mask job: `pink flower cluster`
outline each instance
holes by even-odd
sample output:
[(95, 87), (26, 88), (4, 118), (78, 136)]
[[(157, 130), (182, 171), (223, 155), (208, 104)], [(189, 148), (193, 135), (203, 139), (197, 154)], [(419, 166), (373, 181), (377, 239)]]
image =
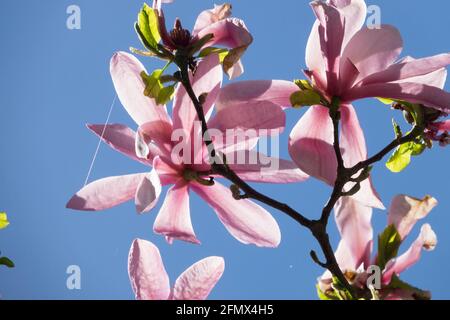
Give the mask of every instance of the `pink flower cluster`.
[[(429, 138), (444, 145), (448, 143), (449, 122), (439, 120), (450, 111), (450, 94), (443, 90), (447, 74), (445, 68), (450, 62), (450, 53), (419, 59), (409, 57), (399, 58), (404, 44), (396, 27), (384, 25), (372, 30), (364, 26), (367, 10), (364, 0), (329, 0), (311, 2), (316, 18), (306, 48), (306, 74), (311, 90), (321, 97), (321, 102), (311, 105), (290, 133), (288, 147), (292, 160), (273, 159), (279, 162), (278, 168), (263, 171), (263, 163), (230, 163), (230, 168), (242, 179), (249, 182), (286, 184), (305, 181), (310, 176), (333, 186), (337, 177), (337, 160), (333, 144), (333, 127), (329, 105), (337, 102), (341, 116), (340, 145), (345, 167), (350, 167), (368, 158), (365, 138), (353, 103), (359, 99), (380, 97), (416, 104), (439, 113), (439, 117), (429, 118), (424, 131)], [(143, 65), (131, 54), (119, 51), (111, 59), (110, 71), (117, 94), (123, 106), (136, 124), (137, 131), (120, 124), (104, 125), (88, 125), (89, 129), (115, 150), (148, 167), (151, 171), (101, 179), (91, 183), (76, 193), (68, 203), (67, 208), (89, 211), (101, 211), (133, 199), (139, 213), (151, 211), (159, 202), (163, 187), (170, 186), (154, 223), (154, 232), (166, 237), (167, 241), (180, 240), (199, 244), (190, 217), (190, 194), (195, 193), (208, 203), (231, 235), (242, 243), (265, 247), (277, 247), (281, 240), (280, 229), (276, 221), (266, 209), (249, 199), (236, 200), (231, 190), (218, 182), (207, 159), (208, 150), (204, 145), (189, 154), (174, 156), (174, 132), (184, 132), (185, 145), (194, 145), (203, 134), (196, 124), (199, 120), (193, 103), (182, 84), (177, 85), (170, 114), (166, 105), (157, 105), (155, 100), (143, 94), (146, 86), (141, 75), (147, 73)], [(239, 153), (254, 153), (253, 147), (268, 130), (283, 130), (286, 122), (284, 108), (291, 106), (291, 96), (302, 89), (296, 83), (281, 80), (239, 81), (222, 87), (224, 73), (219, 55), (211, 54), (196, 62), (195, 71), (190, 74), (193, 91), (198, 95), (206, 94), (202, 106), (209, 128), (223, 132), (230, 129), (255, 130), (261, 134), (247, 141), (218, 143), (214, 146), (220, 154), (231, 157)], [(152, 243), (135, 239), (130, 252), (129, 270), (132, 286), (138, 299), (205, 299), (222, 274), (225, 266), (222, 258), (213, 257), (200, 261), (185, 271), (171, 287), (158, 250)], [(373, 230), (371, 224), (372, 208), (384, 209), (383, 203), (369, 178), (361, 182), (361, 189), (353, 195), (341, 198), (335, 208), (337, 224), (342, 237), (336, 256), (342, 270), (352, 274), (351, 280), (355, 283), (366, 277), (365, 268), (377, 262), (377, 257), (371, 258)], [(225, 70), (232, 79), (244, 71), (239, 57), (254, 40), (242, 20), (231, 17), (231, 6), (226, 4), (200, 13), (192, 32), (184, 30), (178, 21), (173, 32), (167, 32), (161, 2), (155, 1), (153, 8), (157, 9), (163, 46), (168, 50), (176, 50), (179, 41), (187, 46), (212, 33), (211, 39), (204, 47), (219, 45), (240, 51), (235, 64)], [(405, 196), (397, 196), (389, 211), (389, 225), (394, 225), (403, 240), (418, 219), (423, 218), (437, 202), (432, 197), (421, 201)], [(388, 261), (383, 271), (383, 288), (387, 288), (393, 276), (399, 274), (419, 259), (421, 248), (432, 249), (436, 244), (436, 236), (428, 225), (424, 225), (418, 238), (407, 252)], [(411, 290), (386, 290), (384, 298), (412, 298)], [(331, 290), (331, 275), (327, 272), (320, 280), (320, 288), (325, 294)], [(343, 189), (351, 190), (356, 182), (349, 182)]]

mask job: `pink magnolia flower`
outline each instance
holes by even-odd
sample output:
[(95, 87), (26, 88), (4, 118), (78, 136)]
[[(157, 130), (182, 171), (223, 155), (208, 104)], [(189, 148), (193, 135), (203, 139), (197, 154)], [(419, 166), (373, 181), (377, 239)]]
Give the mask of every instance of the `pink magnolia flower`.
[(131, 285), (137, 300), (205, 300), (221, 277), (224, 271), (225, 266), (224, 259), (220, 257), (209, 257), (197, 262), (182, 273), (175, 282), (173, 287), (170, 286), (169, 277), (165, 269), (159, 250), (153, 243), (144, 240), (136, 239), (133, 242), (129, 252), (128, 269)]
[[(235, 238), (244, 243), (260, 246), (275, 247), (280, 243), (280, 230), (274, 218), (262, 207), (247, 199), (235, 200), (230, 189), (217, 182), (211, 184), (209, 178), (210, 165), (203, 158), (208, 154), (202, 142), (200, 129), (195, 126), (197, 119), (195, 109), (183, 86), (179, 85), (176, 91), (171, 119), (165, 106), (157, 105), (154, 100), (147, 97), (143, 94), (145, 86), (140, 75), (145, 69), (135, 57), (127, 53), (119, 52), (111, 59), (111, 73), (116, 90), (122, 104), (139, 127), (138, 134), (125, 126), (119, 125), (108, 125), (102, 139), (114, 149), (145, 165), (154, 167), (150, 173), (142, 173), (102, 179), (91, 183), (79, 191), (68, 203), (66, 207), (78, 210), (93, 211), (105, 210), (134, 198), (138, 213), (148, 212), (157, 205), (163, 186), (173, 185), (168, 192), (154, 224), (154, 232), (167, 236), (168, 242), (177, 239), (199, 243), (193, 229), (190, 216), (189, 197), (191, 191), (195, 192), (212, 207), (225, 227)], [(279, 161), (279, 166), (267, 168), (261, 161), (254, 164), (229, 163), (230, 167), (244, 180), (256, 182), (283, 183), (302, 181), (309, 178), (290, 161), (267, 157), (246, 149), (239, 142), (217, 145), (218, 151), (224, 153), (227, 157), (233, 157), (240, 152), (256, 155), (259, 160)], [(236, 113), (221, 111), (208, 121), (210, 128), (224, 132), (228, 129), (283, 129), (286, 115), (274, 103), (264, 103), (254, 107), (242, 108)], [(205, 114), (211, 115), (212, 107), (220, 90), (223, 74), (217, 55), (211, 55), (200, 62), (192, 80), (193, 88), (197, 95), (208, 93), (203, 105)], [(185, 139), (184, 146), (200, 146), (198, 153), (194, 147), (192, 152), (179, 158), (176, 150), (178, 138), (171, 137), (181, 131)], [(89, 125), (90, 130), (100, 136), (104, 129), (104, 125)]]
[[(361, 288), (366, 286), (365, 282), (368, 276), (366, 271), (369, 266), (379, 264), (378, 257), (372, 257), (373, 235), (373, 229), (371, 223), (372, 209), (362, 205), (350, 197), (345, 197), (340, 200), (335, 209), (337, 225), (342, 238), (335, 255), (341, 269), (354, 286)], [(407, 251), (397, 257), (393, 257), (385, 263), (381, 278), (382, 287), (379, 293), (383, 299), (412, 299), (417, 293), (413, 288), (398, 290), (398, 288), (389, 288), (394, 275), (398, 276), (417, 262), (420, 258), (422, 249), (429, 251), (434, 249), (437, 244), (437, 237), (429, 224), (424, 224), (421, 228), (419, 235)], [(431, 210), (437, 205), (437, 200), (429, 196), (421, 200), (404, 195), (398, 195), (393, 200), (389, 209), (388, 226), (394, 226), (402, 243), (418, 221), (426, 217)], [(319, 288), (325, 293), (331, 289), (331, 274), (327, 272), (319, 279)]]
[[(351, 166), (367, 158), (367, 150), (363, 133), (355, 111), (351, 103), (359, 99), (373, 97), (384, 97), (418, 103), (446, 112), (450, 107), (450, 94), (442, 90), (443, 84), (438, 78), (446, 73), (445, 68), (450, 62), (450, 53), (416, 60), (409, 57), (396, 62), (402, 50), (403, 43), (399, 32), (393, 26), (381, 25), (377, 30), (364, 27), (367, 9), (364, 0), (330, 0), (328, 1), (313, 1), (312, 6), (317, 18), (310, 35), (306, 50), (306, 64), (308, 68), (305, 72), (312, 82), (313, 86), (329, 101), (334, 97), (339, 98), (342, 117), (342, 128), (340, 136), (345, 166)], [(333, 138), (332, 123), (326, 107), (318, 105), (310, 108), (291, 132), (289, 144), (289, 151), (292, 158), (303, 171), (331, 185), (335, 183), (337, 162), (332, 146)], [(299, 89), (293, 82), (274, 80), (272, 81), (250, 81), (231, 84), (223, 89), (217, 103), (218, 110), (241, 104), (252, 105), (266, 100), (284, 106), (290, 105), (290, 96)], [(384, 208), (369, 179), (361, 183), (361, 190), (353, 198), (370, 207)], [(346, 189), (352, 188), (350, 184)]]
[[(160, 2), (156, 0), (153, 5), (154, 9), (157, 9), (159, 14), (159, 23), (161, 38), (165, 47), (171, 51), (177, 50), (181, 47), (187, 47), (193, 45), (201, 39), (212, 34), (211, 40), (204, 44), (203, 48), (219, 45), (224, 46), (231, 49), (229, 56), (224, 63), (224, 69), (231, 79), (235, 78), (241, 75), (244, 70), (240, 58), (253, 41), (253, 37), (248, 30), (244, 22), (240, 19), (231, 17), (232, 12), (230, 4), (215, 5), (213, 9), (203, 11), (198, 17), (195, 23), (192, 33), (181, 26), (181, 22), (177, 18), (174, 30), (170, 32), (166, 30), (164, 14)], [(165, 2), (174, 2), (172, 1), (162, 1)]]

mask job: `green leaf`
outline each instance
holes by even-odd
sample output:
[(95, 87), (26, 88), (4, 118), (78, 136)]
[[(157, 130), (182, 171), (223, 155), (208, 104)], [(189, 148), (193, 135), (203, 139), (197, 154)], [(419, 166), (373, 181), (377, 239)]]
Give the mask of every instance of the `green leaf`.
[(156, 100), (157, 104), (160, 105), (164, 105), (171, 101), (174, 95), (175, 91), (175, 85), (170, 85), (172, 86), (168, 86), (161, 89)]
[(400, 125), (394, 120), (396, 119), (392, 119), (392, 123), (394, 128), (395, 135), (397, 139), (402, 137), (403, 135)]
[(160, 78), (164, 70), (160, 69), (156, 69), (151, 75), (147, 75), (144, 71), (140, 74), (145, 84), (145, 86), (144, 95), (156, 99), (158, 96), (160, 91), (163, 87), (160, 81)]
[(338, 300), (354, 300), (353, 296), (352, 295), (339, 280), (337, 277), (333, 276), (332, 281), (332, 287), (334, 291), (334, 293)]
[(292, 106), (297, 108), (299, 107), (310, 106), (318, 104), (320, 104), (321, 100), (321, 96), (316, 92), (313, 90), (302, 90), (304, 91), (299, 91), (295, 92), (291, 95), (290, 100)]
[(423, 153), (426, 148), (426, 143), (423, 141), (418, 142), (412, 141), (401, 145), (396, 149), (387, 162), (386, 166), (391, 172), (398, 173), (402, 171), (410, 164), (412, 156), (417, 156)]
[(157, 50), (157, 46), (161, 39), (159, 31), (158, 22), (158, 16), (155, 11), (155, 10), (146, 4), (144, 4), (141, 10), (138, 15), (138, 20), (136, 26), (136, 28), (143, 44), (150, 50)]
[(3, 265), (9, 268), (14, 268), (15, 266), (15, 265), (9, 258), (5, 257), (0, 257), (0, 265)]
[(398, 251), (402, 241), (401, 237), (394, 225), (390, 225), (384, 230), (382, 234), (379, 235), (378, 240), (378, 259), (377, 263), (380, 268), (383, 269), (385, 268), (387, 262), (393, 258), (397, 257)]
[(1, 212), (0, 215), (0, 229), (4, 229), (5, 228), (10, 224), (7, 218), (7, 214), (5, 212)]

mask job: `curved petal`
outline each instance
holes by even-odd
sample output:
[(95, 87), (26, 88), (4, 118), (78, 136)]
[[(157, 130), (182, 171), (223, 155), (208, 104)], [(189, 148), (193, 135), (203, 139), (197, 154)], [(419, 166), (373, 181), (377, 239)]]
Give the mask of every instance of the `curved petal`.
[[(348, 83), (348, 87), (351, 87), (351, 82), (356, 83), (360, 80), (374, 73), (384, 70), (389, 66), (397, 59), (401, 52), (403, 47), (403, 42), (399, 31), (394, 27), (387, 25), (383, 25), (378, 29), (372, 29), (364, 28), (357, 32), (354, 36), (348, 43), (342, 54), (340, 70), (340, 80), (345, 83)], [(353, 81), (348, 81), (344, 76), (355, 73), (348, 70), (354, 66), (359, 72), (359, 76)]]
[(232, 106), (241, 105), (249, 106), (264, 101), (271, 102), (280, 106), (285, 107), (291, 105), (290, 96), (295, 92), (299, 90), (299, 87), (292, 82), (281, 80), (255, 80), (251, 81), (242, 81), (229, 84), (223, 87), (216, 102), (216, 107), (218, 111)]
[(404, 195), (397, 195), (392, 201), (389, 211), (388, 220), (388, 225), (394, 225), (403, 240), (407, 236), (418, 221), (426, 217), (429, 213), (438, 203), (436, 199), (430, 196), (426, 196), (422, 200)]
[[(245, 104), (231, 105), (224, 109), (219, 111), (209, 122), (209, 128), (213, 128), (225, 132), (228, 130), (255, 130), (259, 131), (268, 130), (272, 133), (279, 134), (284, 130), (286, 119), (286, 114), (279, 106), (271, 102), (266, 101), (262, 101), (251, 104), (243, 105)], [(264, 134), (268, 136), (273, 134)]]
[(344, 18), (344, 30), (345, 28), (343, 43), (342, 47), (344, 48), (348, 42), (364, 25), (366, 21), (367, 13), (367, 8), (366, 4), (364, 0), (330, 0), (330, 3), (336, 7)]
[(337, 163), (335, 153), (332, 145), (333, 141), (333, 127), (331, 119), (329, 116), (329, 110), (322, 106), (313, 106), (308, 110), (298, 122), (292, 131), (289, 138), (289, 152), (292, 159), (302, 171), (316, 178), (321, 180), (330, 185), (333, 185), (336, 179)]
[(432, 125), (433, 128), (439, 131), (450, 131), (450, 120), (446, 120), (446, 121), (434, 123)]
[(147, 174), (143, 173), (135, 174), (105, 178), (93, 182), (89, 184), (76, 193), (67, 204), (66, 207), (70, 209), (86, 211), (99, 211), (108, 209), (118, 205), (134, 198), (137, 189), (142, 179)]
[(438, 70), (424, 75), (413, 77), (404, 80), (396, 81), (399, 82), (406, 82), (422, 84), (427, 85), (441, 89), (444, 89), (446, 83), (447, 75), (447, 70), (443, 68), (443, 69)]
[(158, 157), (154, 159), (153, 163), (153, 167), (156, 171), (157, 172), (162, 185), (175, 184), (182, 176), (181, 172), (182, 168), (174, 165), (175, 164), (171, 163), (160, 157)]
[(392, 259), (388, 262), (384, 271), (383, 272), (383, 277), (382, 282), (385, 284), (389, 284), (393, 275), (400, 275), (404, 271), (419, 261), (421, 254), (422, 249), (429, 251), (433, 250), (437, 244), (437, 239), (436, 235), (429, 224), (426, 224), (422, 226), (420, 234), (418, 238), (414, 242), (408, 250), (402, 255), (396, 258)]
[(175, 283), (173, 294), (174, 300), (205, 300), (221, 277), (225, 268), (225, 263), (223, 257), (208, 257), (196, 263), (190, 267), (179, 276)]
[[(150, 157), (153, 158), (157, 155), (170, 156), (170, 152), (172, 148), (172, 144), (171, 137), (173, 129), (172, 124), (162, 121), (153, 121), (145, 123), (139, 127), (136, 136), (135, 147), (135, 151), (136, 155), (140, 158), (146, 159)], [(152, 151), (153, 150), (157, 150), (158, 152)]]
[(172, 239), (177, 239), (197, 244), (200, 243), (194, 232), (191, 221), (189, 205), (189, 186), (187, 182), (183, 180), (181, 180), (171, 187), (167, 193), (166, 198), (159, 212), (154, 224), (154, 233), (161, 234)]
[(143, 65), (132, 55), (125, 52), (117, 52), (112, 57), (110, 65), (110, 70), (113, 82), (118, 96), (122, 104), (133, 119), (139, 126), (147, 122), (161, 120), (169, 123), (171, 122), (166, 110), (166, 106), (157, 106), (154, 100), (144, 95), (145, 85), (141, 77), (141, 73), (146, 71)]
[(156, 205), (160, 196), (162, 187), (158, 174), (155, 169), (148, 174), (143, 177), (138, 187), (135, 195), (135, 199), (136, 209), (138, 213), (142, 213), (147, 212), (154, 208)]
[[(191, 79), (192, 87), (197, 97), (207, 92), (207, 97), (205, 102), (203, 105), (204, 113), (207, 114), (215, 101), (219, 93), (223, 78), (222, 69), (220, 65), (219, 57), (216, 55), (210, 55), (200, 62), (194, 75)], [(183, 86), (179, 85), (176, 92), (173, 104), (173, 126), (174, 130), (181, 129), (185, 130), (186, 137), (191, 137), (194, 124), (198, 119), (195, 108), (191, 100)]]
[(224, 186), (216, 182), (214, 186), (205, 187), (195, 183), (191, 185), (194, 191), (210, 205), (215, 211), (219, 218), (226, 228), (236, 239), (245, 244), (253, 244), (260, 247), (277, 247), (281, 240), (281, 235), (279, 227), (274, 218), (263, 208), (251, 201), (246, 199), (238, 200), (234, 199), (230, 190)]
[(155, 245), (148, 241), (138, 239), (134, 240), (130, 249), (128, 261), (128, 271), (131, 284), (137, 300), (167, 300), (170, 295), (170, 287), (169, 278), (164, 266), (159, 250)]
[[(126, 126), (120, 124), (102, 125), (92, 124), (88, 124), (87, 127), (113, 149), (127, 156), (136, 161), (138, 161), (146, 165), (151, 165), (150, 161), (146, 159), (142, 159), (136, 156), (135, 147), (135, 142), (134, 142), (136, 133), (132, 130)], [(148, 149), (149, 157), (151, 158), (153, 154)]]
[(290, 161), (282, 159), (271, 157), (258, 152), (241, 150), (236, 152), (231, 155), (227, 153), (227, 162), (230, 167), (239, 177), (245, 181), (264, 183), (278, 183), (283, 184), (288, 183), (301, 182), (306, 180), (310, 177), (298, 168), (296, 164)]
[(372, 212), (371, 208), (363, 205), (350, 197), (344, 197), (339, 199), (334, 208), (337, 226), (342, 238), (342, 241), (347, 248), (352, 257), (353, 271), (355, 271), (363, 264), (367, 267), (370, 263), (371, 248), (373, 237), (373, 231), (371, 223)]
[(403, 100), (414, 103), (419, 103), (436, 109), (446, 113), (450, 113), (450, 93), (433, 86), (418, 83), (402, 82), (400, 83), (394, 83), (374, 84), (353, 88), (344, 96), (342, 98), (347, 101), (351, 101), (371, 97), (380, 97)]
[(392, 82), (402, 80), (409, 82), (415, 82), (407, 79), (415, 77), (422, 76), (432, 73), (446, 67), (450, 64), (450, 53), (419, 59), (412, 59), (414, 60), (393, 64), (386, 69), (371, 75), (362, 80), (361, 85), (366, 85), (376, 83), (381, 83)]
[(203, 29), (210, 26), (212, 24), (230, 17), (231, 15), (231, 5), (227, 3), (220, 5), (214, 5), (213, 9), (206, 10), (200, 13), (196, 20), (195, 25), (193, 29), (193, 35), (197, 34)]
[[(341, 119), (342, 127), (340, 135), (340, 141), (342, 156), (346, 167), (351, 167), (355, 165), (359, 162), (367, 159), (367, 149), (363, 131), (361, 127), (355, 110), (352, 105), (342, 105), (340, 110), (341, 112)], [(371, 177), (361, 183), (361, 190), (352, 197), (365, 205), (376, 208), (383, 209), (385, 208), (378, 194), (373, 187), (371, 180)], [(354, 183), (350, 183), (345, 186), (345, 190), (349, 190), (353, 187)]]

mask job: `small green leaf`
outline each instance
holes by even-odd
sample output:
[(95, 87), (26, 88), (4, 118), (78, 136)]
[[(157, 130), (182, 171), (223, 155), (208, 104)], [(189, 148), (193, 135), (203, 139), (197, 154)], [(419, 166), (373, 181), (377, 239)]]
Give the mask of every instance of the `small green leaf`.
[(387, 290), (392, 290), (399, 289), (410, 292), (413, 297), (417, 300), (429, 300), (431, 299), (431, 295), (429, 291), (426, 291), (413, 286), (399, 279), (398, 275), (393, 275), (390, 283), (387, 287)]
[(321, 97), (318, 93), (313, 90), (305, 90), (301, 91), (298, 91), (293, 93), (290, 98), (291, 105), (296, 108), (300, 107), (316, 105), (316, 104), (320, 104), (321, 100)]
[(144, 71), (140, 74), (145, 84), (145, 86), (144, 95), (149, 97), (152, 98), (157, 98), (160, 92), (160, 91), (163, 87), (160, 81), (160, 78), (164, 70), (160, 69), (156, 69), (151, 75), (147, 75)]
[(9, 258), (5, 257), (0, 257), (0, 265), (3, 265), (9, 268), (14, 268), (15, 266), (15, 265)]
[(387, 162), (386, 166), (391, 172), (398, 173), (402, 171), (410, 164), (412, 156), (417, 156), (423, 153), (426, 148), (426, 143), (423, 141), (418, 142), (413, 141), (400, 145), (391, 156)]
[(138, 15), (138, 20), (136, 26), (139, 35), (145, 47), (150, 50), (157, 50), (157, 46), (161, 39), (159, 31), (158, 22), (158, 16), (155, 11), (155, 10), (146, 4), (144, 4), (141, 10)]
[(168, 86), (161, 89), (156, 100), (157, 104), (160, 105), (164, 105), (171, 101), (174, 95), (175, 91), (175, 85), (170, 85), (172, 86)]
[(390, 225), (384, 230), (382, 234), (379, 235), (378, 240), (378, 259), (377, 263), (380, 268), (384, 269), (388, 261), (397, 256), (399, 248), (401, 244), (402, 240), (400, 235), (394, 225)]
[(10, 224), (7, 218), (7, 214), (5, 212), (1, 212), (0, 215), (0, 229), (4, 229), (5, 228)]
[(400, 125), (394, 120), (396, 119), (392, 119), (392, 123), (394, 128), (395, 135), (397, 139), (402, 137), (403, 135)]

